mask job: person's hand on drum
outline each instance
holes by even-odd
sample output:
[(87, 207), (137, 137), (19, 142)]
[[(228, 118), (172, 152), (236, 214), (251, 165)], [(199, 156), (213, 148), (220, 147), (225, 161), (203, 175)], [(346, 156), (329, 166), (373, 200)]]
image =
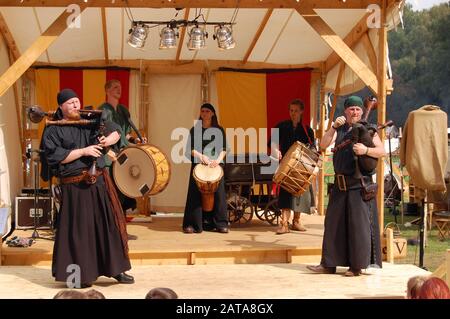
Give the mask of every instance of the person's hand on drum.
[(202, 163), (206, 165), (210, 165), (211, 163), (211, 161), (209, 157), (203, 154), (202, 153), (200, 160), (201, 158)]
[(210, 161), (209, 167), (214, 168), (218, 166), (219, 164), (220, 163), (216, 160), (211, 160), (213, 161)]
[(143, 139), (141, 143), (141, 139), (137, 137), (136, 137), (133, 142), (133, 143), (138, 144), (145, 144), (147, 143), (147, 139), (146, 137), (142, 137), (142, 138)]
[(346, 117), (345, 116), (341, 116), (337, 118), (332, 126), (333, 126), (334, 129), (336, 129), (345, 124), (346, 120)]

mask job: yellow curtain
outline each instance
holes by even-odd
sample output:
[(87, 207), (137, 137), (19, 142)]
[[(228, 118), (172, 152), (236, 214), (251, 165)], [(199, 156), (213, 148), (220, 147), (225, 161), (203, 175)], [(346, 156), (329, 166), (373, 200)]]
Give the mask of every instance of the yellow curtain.
[[(256, 129), (257, 134), (259, 128), (267, 128), (266, 93), (266, 75), (262, 74), (233, 72), (217, 72), (216, 77), (217, 89), (220, 114), (219, 122), (225, 129), (230, 128)], [(242, 153), (242, 151), (237, 149), (237, 140), (232, 141), (233, 137), (227, 134), (228, 145), (232, 146), (232, 153)], [(246, 139), (245, 148), (245, 152), (253, 152), (257, 144), (253, 143), (249, 144), (249, 139)]]
[(104, 85), (106, 81), (106, 70), (83, 70), (83, 107), (87, 106), (91, 106), (95, 109), (103, 103), (105, 102), (105, 96)]
[[(58, 108), (57, 102), (57, 94), (60, 90), (60, 86), (59, 69), (35, 69), (35, 80), (36, 86), (35, 90), (36, 94), (36, 102), (44, 111), (55, 110)], [(39, 124), (38, 129), (38, 138), (40, 143), (40, 141), (45, 124), (45, 120)], [(49, 184), (41, 179), (40, 184), (41, 187), (47, 187)]]

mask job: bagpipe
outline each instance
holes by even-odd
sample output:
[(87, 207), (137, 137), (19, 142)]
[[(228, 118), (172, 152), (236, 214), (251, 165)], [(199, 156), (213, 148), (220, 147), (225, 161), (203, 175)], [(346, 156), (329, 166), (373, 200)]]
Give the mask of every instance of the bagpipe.
[[(366, 112), (361, 120), (352, 126), (351, 134), (351, 138), (344, 141), (334, 147), (331, 151), (334, 153), (350, 144), (353, 145), (357, 143), (361, 143), (367, 147), (375, 147), (373, 140), (374, 135), (380, 130), (393, 125), (393, 121), (390, 120), (383, 124), (377, 125), (369, 123), (367, 120), (371, 111), (378, 107), (378, 100), (373, 96), (365, 97), (364, 104)], [(374, 171), (378, 163), (378, 159), (367, 155), (360, 155), (355, 157), (360, 171), (364, 173), (368, 173)]]
[[(77, 126), (84, 127), (88, 126), (92, 128), (91, 145), (98, 144), (99, 138), (105, 135), (105, 129), (106, 113), (101, 110), (83, 109), (78, 110), (73, 119), (64, 119), (61, 110), (44, 112), (40, 106), (36, 105), (27, 108), (28, 117), (32, 123), (40, 123), (46, 116), (47, 118), (45, 124), (46, 127), (55, 125), (58, 126)], [(86, 182), (89, 184), (95, 184), (98, 174), (97, 169), (97, 160), (94, 156), (93, 162), (88, 171)], [(102, 150), (103, 155), (109, 152), (109, 147)]]

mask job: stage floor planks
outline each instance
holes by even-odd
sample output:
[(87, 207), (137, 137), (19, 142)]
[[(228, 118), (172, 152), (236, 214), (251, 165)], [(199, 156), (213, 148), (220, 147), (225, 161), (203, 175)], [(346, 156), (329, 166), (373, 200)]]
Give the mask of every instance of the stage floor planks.
[[(170, 217), (154, 216), (152, 223), (128, 223), (127, 227), (129, 234), (137, 236), (137, 240), (129, 240), (130, 256), (133, 265), (162, 264), (235, 264), (248, 263), (255, 264), (266, 263), (317, 262), (320, 258), (323, 233), (323, 216), (313, 215), (302, 215), (302, 222), (309, 231), (303, 232), (292, 232), (288, 234), (280, 235), (275, 234), (277, 227), (261, 221), (254, 217), (248, 225), (232, 225), (228, 234), (222, 234), (215, 232), (204, 232), (200, 234), (185, 234), (181, 231), (182, 227), (182, 217)], [(3, 244), (2, 255), (2, 265), (51, 265), (53, 241), (37, 239), (35, 244), (28, 248), (11, 248)], [(32, 234), (32, 230), (16, 230), (13, 235), (29, 238)], [(49, 235), (44, 231), (39, 231), (42, 236)]]
[[(424, 270), (412, 265), (397, 265), (384, 263), (382, 269), (370, 269), (366, 271), (360, 277), (343, 277), (346, 268), (338, 268), (338, 273), (333, 275), (313, 274), (306, 269), (306, 264), (260, 264), (256, 265), (244, 264), (212, 265), (170, 265), (160, 266), (156, 265), (136, 266), (128, 273), (134, 275), (136, 283), (132, 285), (120, 285), (112, 278), (101, 277), (94, 283), (93, 288), (103, 293), (107, 298), (116, 299), (142, 299), (150, 289), (157, 287), (168, 287), (176, 291), (180, 298), (189, 299), (199, 298), (212, 299), (246, 298), (251, 299), (277, 299), (282, 298), (291, 299), (312, 298), (316, 299), (327, 298), (404, 298), (407, 281), (412, 276), (430, 274)], [(0, 298), (21, 298), (28, 299), (51, 298), (61, 289), (65, 288), (64, 283), (58, 283), (53, 280), (49, 266), (1, 266), (0, 271)]]

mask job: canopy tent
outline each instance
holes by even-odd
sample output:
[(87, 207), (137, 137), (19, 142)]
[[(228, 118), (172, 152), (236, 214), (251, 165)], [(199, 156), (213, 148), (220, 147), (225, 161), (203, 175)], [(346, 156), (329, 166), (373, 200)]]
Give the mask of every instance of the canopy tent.
[[(163, 74), (166, 80), (173, 79), (166, 74), (197, 74), (196, 80), (186, 80), (199, 86), (197, 99), (208, 100), (214, 99), (217, 93), (213, 87), (215, 80), (213, 72), (220, 68), (251, 69), (289, 69), (312, 68), (311, 114), (320, 113), (320, 121), (314, 124), (319, 139), (323, 133), (325, 116), (324, 103), (325, 93), (332, 91), (339, 95), (347, 94), (368, 86), (379, 98), (378, 122), (384, 122), (385, 112), (385, 95), (391, 88), (387, 79), (386, 32), (401, 21), (400, 16), (404, 0), (365, 0), (351, 1), (329, 0), (278, 1), (242, 0), (197, 0), (193, 1), (181, 0), (166, 1), (116, 0), (81, 1), (65, 0), (8, 0), (1, 3), (0, 28), (11, 58), (3, 56), (1, 62), (3, 73), (0, 79), (0, 96), (14, 94), (9, 88), (31, 67), (104, 67), (119, 66), (138, 70), (137, 76), (142, 84), (153, 83), (155, 87), (162, 86), (155, 74)], [(135, 21), (167, 21), (173, 19), (194, 19), (200, 12), (200, 7), (206, 21), (230, 22), (237, 7), (233, 36), (237, 42), (233, 50), (220, 51), (212, 38), (213, 30), (208, 28), (207, 48), (199, 51), (191, 51), (186, 48), (188, 37), (185, 28), (181, 28), (178, 49), (158, 50), (161, 26), (150, 28), (145, 50), (138, 50), (126, 44), (131, 23), (130, 17)], [(149, 90), (142, 90), (138, 87), (135, 93), (140, 95), (138, 116), (145, 119), (159, 111), (148, 108), (146, 103), (157, 103)], [(67, 20), (74, 11), (66, 11), (67, 5), (77, 4), (81, 12), (80, 28), (67, 29)], [(26, 133), (21, 133), (22, 119), (9, 115), (8, 125), (19, 126), (17, 136), (23, 137)], [(378, 173), (380, 186), (379, 197), (383, 195), (383, 175)], [(140, 127), (149, 133), (146, 120), (139, 120)], [(20, 92), (15, 94), (16, 108), (20, 108)], [(323, 174), (319, 179), (323, 196)], [(16, 158), (12, 151), (15, 147), (10, 146), (10, 155)], [(13, 113), (12, 103), (6, 107)], [(186, 113), (196, 116), (194, 110)], [(382, 173), (382, 163), (377, 171)], [(33, 74), (27, 73), (29, 77), (33, 80)], [(319, 202), (319, 209), (324, 204)], [(209, 88), (205, 94), (204, 87)]]

